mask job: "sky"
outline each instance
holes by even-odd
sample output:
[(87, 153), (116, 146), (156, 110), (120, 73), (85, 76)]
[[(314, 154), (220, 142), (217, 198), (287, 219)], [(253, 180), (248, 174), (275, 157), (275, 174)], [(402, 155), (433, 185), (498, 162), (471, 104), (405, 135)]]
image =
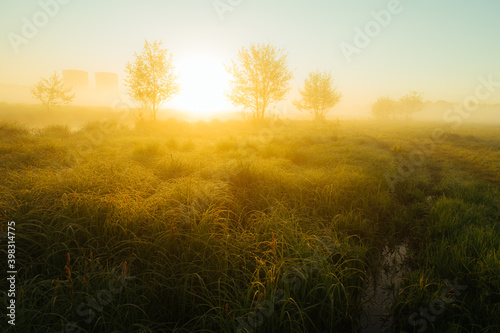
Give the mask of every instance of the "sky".
[[(162, 40), (164, 47), (172, 53), (183, 87), (180, 95), (164, 105), (173, 108), (196, 109), (200, 112), (236, 109), (223, 97), (229, 78), (222, 65), (235, 58), (239, 49), (252, 43), (269, 42), (288, 53), (289, 65), (294, 74), (288, 101), (296, 97), (308, 73), (315, 70), (330, 71), (343, 98), (338, 107), (346, 109), (372, 104), (378, 97), (389, 96), (396, 99), (413, 90), (423, 92), (425, 100), (459, 102), (474, 93), (480, 76), (500, 82), (500, 44), (497, 37), (500, 32), (500, 1), (492, 0), (475, 1), (453, 0), (374, 0), (356, 1), (334, 0), (127, 0), (72, 0), (0, 1), (0, 84), (32, 85), (41, 78), (68, 68), (93, 72), (116, 72), (123, 83), (125, 63), (133, 60), (134, 52), (140, 52), (146, 40)], [(486, 103), (500, 103), (500, 88), (497, 89)]]

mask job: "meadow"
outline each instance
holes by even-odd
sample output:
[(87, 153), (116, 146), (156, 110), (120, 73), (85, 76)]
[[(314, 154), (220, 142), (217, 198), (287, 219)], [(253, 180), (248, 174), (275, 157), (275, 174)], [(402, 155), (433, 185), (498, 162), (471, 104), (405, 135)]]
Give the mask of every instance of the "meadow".
[[(113, 119), (89, 122), (77, 129), (64, 124), (28, 128), (29, 123), (0, 122), (0, 211), (1, 233), (7, 233), (7, 222), (16, 221), (17, 309), (15, 327), (2, 320), (2, 332), (246, 332), (368, 332), (361, 322), (370, 313), (366, 292), (383, 272), (391, 270), (385, 258), (404, 248), (397, 281), (389, 281), (391, 300), (385, 304), (391, 332), (500, 332), (500, 224), (500, 126), (465, 124), (454, 130), (440, 123), (353, 121), (327, 122), (319, 125), (309, 121), (272, 121), (256, 126), (240, 121), (216, 121), (191, 123), (172, 120), (126, 124)], [(440, 143), (430, 141), (436, 127), (444, 130)], [(1, 256), (7, 259), (7, 246), (2, 238)], [(0, 292), (5, 300), (8, 287), (4, 279)]]

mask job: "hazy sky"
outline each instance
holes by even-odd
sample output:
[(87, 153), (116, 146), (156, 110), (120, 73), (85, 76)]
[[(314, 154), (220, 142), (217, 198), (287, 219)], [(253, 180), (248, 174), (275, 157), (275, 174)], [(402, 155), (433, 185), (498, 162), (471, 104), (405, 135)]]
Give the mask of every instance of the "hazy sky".
[[(225, 104), (222, 95), (226, 77), (221, 63), (234, 58), (239, 48), (253, 42), (271, 42), (289, 52), (289, 63), (294, 72), (292, 98), (309, 71), (318, 69), (332, 71), (337, 86), (344, 94), (343, 105), (369, 104), (382, 94), (397, 98), (412, 90), (422, 91), (426, 100), (443, 100), (459, 101), (474, 92), (478, 77), (491, 75), (500, 82), (500, 0), (469, 1), (457, 0), (376, 0), (356, 1), (334, 0), (133, 0), (76, 0), (4, 1), (0, 3), (0, 50), (0, 83), (31, 85), (41, 77), (63, 69), (74, 69), (116, 72), (123, 79), (124, 64), (133, 59), (134, 51), (140, 51), (145, 40), (161, 39), (167, 49), (172, 52), (180, 74), (184, 73), (183, 107), (196, 97), (192, 94), (208, 85), (205, 98), (211, 98), (211, 105), (223, 108)], [(487, 102), (500, 103), (500, 89)], [(368, 30), (368, 41), (359, 36), (359, 32)], [(38, 32), (28, 28), (33, 22), (39, 25)]]

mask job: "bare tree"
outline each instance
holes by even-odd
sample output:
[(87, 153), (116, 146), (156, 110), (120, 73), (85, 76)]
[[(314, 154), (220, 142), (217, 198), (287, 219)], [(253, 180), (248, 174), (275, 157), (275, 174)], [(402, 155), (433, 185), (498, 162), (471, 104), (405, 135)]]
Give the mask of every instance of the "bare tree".
[(256, 121), (260, 121), (264, 119), (268, 108), (270, 104), (278, 102), (283, 99), (290, 89), (289, 82), (293, 76), (292, 72), (289, 70), (287, 62), (287, 55), (281, 50), (270, 44), (251, 44), (249, 48), (243, 47), (239, 52), (236, 61), (232, 61), (231, 65), (225, 65), (226, 70), (233, 78), (230, 83), (230, 90), (226, 95), (233, 105), (243, 107), (242, 116)]
[(74, 99), (75, 95), (70, 88), (66, 88), (61, 80), (54, 71), (54, 74), (48, 78), (43, 78), (31, 88), (31, 93), (35, 98), (39, 100), (44, 107), (49, 111), (54, 107), (61, 104), (65, 104), (69, 103)]
[(312, 115), (315, 121), (324, 121), (327, 112), (341, 101), (342, 95), (333, 85), (333, 81), (331, 73), (318, 71), (311, 72), (305, 80), (304, 89), (299, 91), (303, 99), (292, 102), (301, 111), (305, 111)]
[(126, 71), (127, 75), (126, 82), (130, 96), (135, 100), (141, 103), (143, 111), (148, 112), (153, 120), (156, 120), (158, 111), (163, 102), (167, 101), (179, 92), (180, 88), (172, 59), (172, 55), (165, 49), (161, 48), (162, 41), (155, 41), (151, 42), (145, 41), (145, 45), (141, 54), (134, 53), (135, 58), (134, 63), (126, 63)]

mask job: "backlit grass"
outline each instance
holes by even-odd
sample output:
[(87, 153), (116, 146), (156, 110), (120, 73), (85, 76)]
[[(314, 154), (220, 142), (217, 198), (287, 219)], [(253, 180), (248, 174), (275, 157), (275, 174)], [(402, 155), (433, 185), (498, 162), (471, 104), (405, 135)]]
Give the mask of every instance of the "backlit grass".
[(392, 190), (385, 179), (414, 148), (414, 140), (426, 140), (431, 125), (415, 124), (400, 128), (366, 122), (351, 122), (320, 125), (304, 122), (250, 126), (241, 122), (184, 123), (173, 120), (151, 124), (141, 121), (135, 129), (117, 123), (90, 123), (75, 131), (60, 125), (32, 130), (15, 123), (0, 124), (0, 218), (4, 232), (7, 221), (16, 221), (18, 281), (18, 314), (15, 328), (3, 326), (4, 331), (71, 332), (230, 332), (243, 328), (258, 332), (348, 332), (354, 330), (363, 308), (362, 295), (386, 245), (409, 244), (409, 271), (393, 307), (397, 329), (416, 330), (407, 320), (420, 307), (429, 305), (446, 287), (443, 281), (456, 279), (467, 287), (426, 329), (438, 332), (492, 332), (500, 326), (498, 319), (500, 287), (498, 222), (499, 218), (498, 167), (498, 132), (493, 128), (481, 128), (483, 135), (469, 136), (467, 127), (459, 137), (452, 136)]

